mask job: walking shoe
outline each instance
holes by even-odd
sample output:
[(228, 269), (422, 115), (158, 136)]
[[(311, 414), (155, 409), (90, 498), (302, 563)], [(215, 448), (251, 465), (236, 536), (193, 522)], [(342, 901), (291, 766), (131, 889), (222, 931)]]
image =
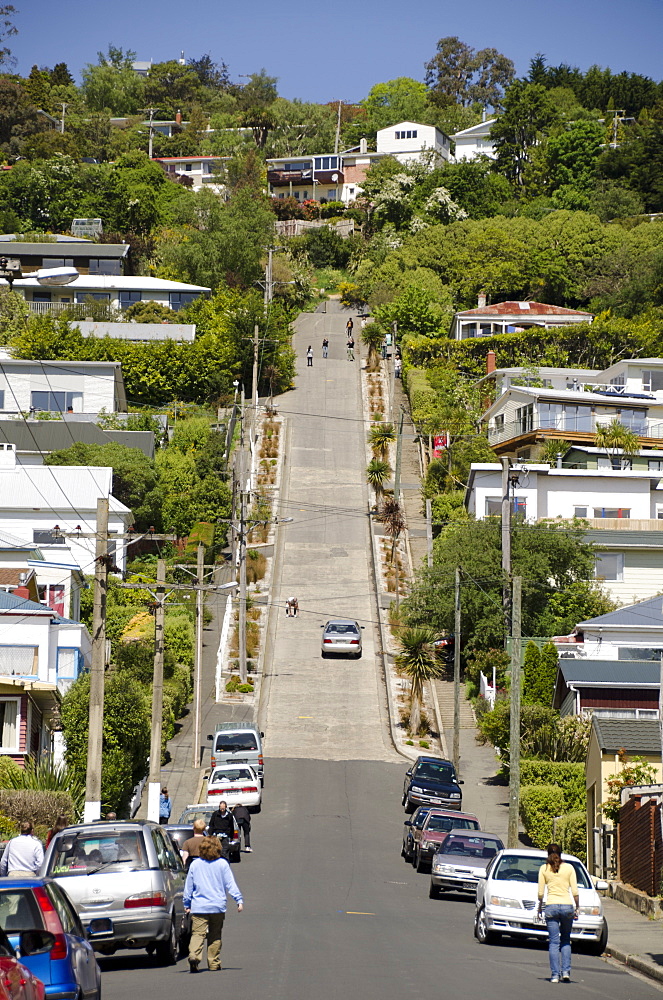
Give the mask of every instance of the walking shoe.
[(559, 983), (559, 977), (557, 976), (551, 976), (550, 978), (550, 982), (553, 983)]
[(245, 853), (252, 853), (253, 851), (253, 850), (250, 846), (245, 848)]
[(570, 978), (570, 974), (568, 973), (563, 973), (561, 977), (561, 982), (566, 983), (570, 983), (571, 979)]
[(189, 960), (190, 973), (199, 973), (199, 961), (190, 959)]

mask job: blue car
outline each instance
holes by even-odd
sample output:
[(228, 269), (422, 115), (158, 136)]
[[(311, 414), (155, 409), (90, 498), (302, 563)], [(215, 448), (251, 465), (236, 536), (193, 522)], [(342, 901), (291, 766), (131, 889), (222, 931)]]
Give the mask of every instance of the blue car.
[(91, 945), (77, 913), (66, 892), (53, 879), (27, 878), (0, 878), (0, 925), (6, 933), (13, 948), (17, 949), (21, 931), (33, 929), (45, 930), (53, 934), (55, 941), (50, 951), (20, 959), (23, 963), (45, 986), (45, 1000), (101, 1000), (101, 973)]

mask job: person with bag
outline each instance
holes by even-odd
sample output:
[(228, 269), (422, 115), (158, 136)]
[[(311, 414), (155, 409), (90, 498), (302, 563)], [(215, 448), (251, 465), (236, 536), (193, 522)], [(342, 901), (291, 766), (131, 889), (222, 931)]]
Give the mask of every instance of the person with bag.
[(325, 360), (328, 356), (328, 350), (329, 342), (327, 338), (325, 337), (322, 342), (322, 356)]
[(210, 971), (221, 971), (220, 955), (222, 944), (222, 933), (227, 904), (227, 894), (237, 902), (238, 913), (243, 911), (243, 897), (235, 881), (229, 863), (223, 858), (221, 844), (214, 837), (204, 837), (200, 847), (200, 853), (190, 866), (184, 887), (183, 902), (185, 911), (191, 914), (191, 937), (189, 947), (189, 965), (191, 973), (198, 973), (205, 940), (207, 944), (207, 962)]
[(574, 919), (577, 919), (579, 912), (579, 899), (576, 872), (572, 864), (561, 860), (561, 849), (557, 843), (550, 843), (547, 847), (547, 861), (540, 867), (538, 879), (538, 915), (544, 918), (548, 929), (549, 941), (550, 983), (571, 982), (571, 933)]

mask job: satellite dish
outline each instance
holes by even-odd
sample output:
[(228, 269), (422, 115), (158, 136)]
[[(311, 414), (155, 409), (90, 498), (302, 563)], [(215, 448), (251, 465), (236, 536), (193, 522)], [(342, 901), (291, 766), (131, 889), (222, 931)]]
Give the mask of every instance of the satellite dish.
[(73, 267), (57, 267), (53, 268), (43, 268), (36, 271), (35, 277), (40, 284), (56, 286), (69, 284), (74, 281), (79, 277), (79, 273), (77, 269)]
[(331, 178), (333, 182), (337, 182), (339, 178), (339, 177), (338, 173), (333, 173)]

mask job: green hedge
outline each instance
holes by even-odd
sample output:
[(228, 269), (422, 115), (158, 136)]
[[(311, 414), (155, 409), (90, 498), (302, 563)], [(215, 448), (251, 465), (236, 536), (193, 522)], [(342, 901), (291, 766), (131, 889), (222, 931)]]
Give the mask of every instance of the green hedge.
[(427, 419), (433, 412), (437, 404), (437, 394), (430, 384), (425, 371), (418, 368), (410, 368), (404, 379), (409, 400), (413, 421), (417, 424)]
[(543, 848), (551, 841), (553, 834), (553, 818), (564, 813), (564, 793), (562, 788), (551, 784), (521, 786), (520, 805), (520, 814), (527, 834), (536, 848)]
[(586, 789), (585, 764), (571, 762), (523, 759), (521, 763), (521, 786), (552, 785), (558, 786), (562, 790), (564, 797), (564, 811), (569, 813), (580, 810), (584, 810), (586, 806)]
[(31, 790), (33, 789), (0, 789), (0, 813), (7, 818), (17, 824), (24, 821), (31, 821), (35, 827), (41, 826), (52, 827), (59, 815), (64, 814), (73, 820), (76, 814), (73, 800), (71, 796), (65, 792)]
[(580, 810), (564, 814), (557, 822), (555, 835), (564, 852), (576, 855), (586, 864), (587, 824), (586, 811)]

